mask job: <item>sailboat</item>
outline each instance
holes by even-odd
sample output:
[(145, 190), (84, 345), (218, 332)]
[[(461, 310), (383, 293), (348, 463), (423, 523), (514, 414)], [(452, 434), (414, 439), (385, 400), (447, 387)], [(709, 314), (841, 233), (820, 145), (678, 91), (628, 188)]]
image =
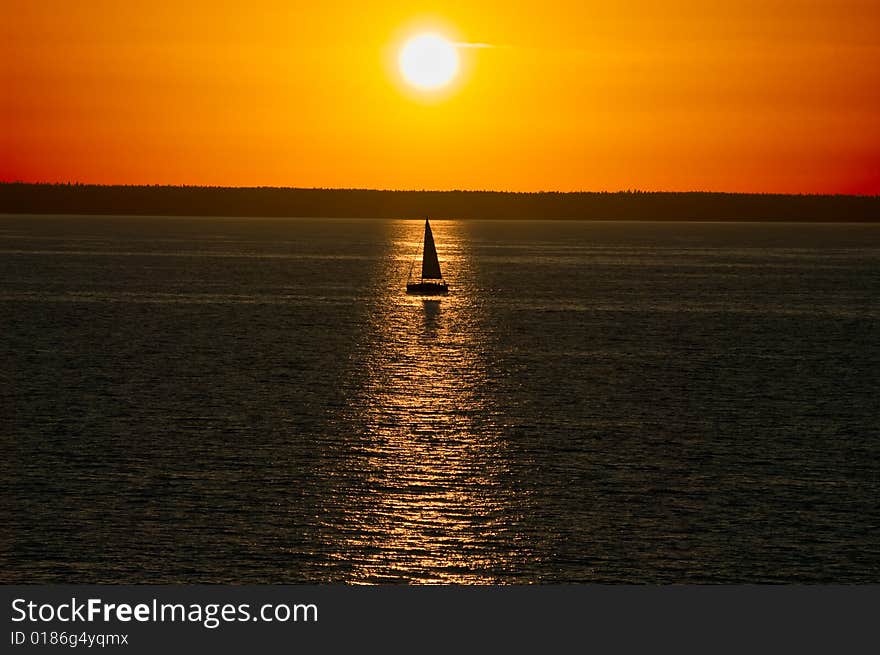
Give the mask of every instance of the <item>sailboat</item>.
[(412, 269), (416, 263), (411, 267), (407, 284), (407, 293), (429, 295), (439, 295), (448, 293), (448, 286), (442, 276), (432, 232), (428, 219), (426, 217), (422, 257), (421, 278), (413, 278)]

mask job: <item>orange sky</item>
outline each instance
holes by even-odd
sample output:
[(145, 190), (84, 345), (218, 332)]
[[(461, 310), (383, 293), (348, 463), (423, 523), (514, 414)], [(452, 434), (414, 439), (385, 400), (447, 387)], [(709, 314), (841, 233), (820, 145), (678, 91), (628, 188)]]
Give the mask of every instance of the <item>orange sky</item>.
[[(691, 190), (880, 193), (880, 3), (875, 0), (601, 1), (327, 1), (302, 3), (287, 1), (5, 1), (0, 37), (0, 180), (277, 186), (529, 190)], [(461, 43), (483, 43), (494, 47), (460, 49), (464, 70), (451, 89), (429, 96), (404, 86), (394, 60), (404, 38), (428, 26)]]

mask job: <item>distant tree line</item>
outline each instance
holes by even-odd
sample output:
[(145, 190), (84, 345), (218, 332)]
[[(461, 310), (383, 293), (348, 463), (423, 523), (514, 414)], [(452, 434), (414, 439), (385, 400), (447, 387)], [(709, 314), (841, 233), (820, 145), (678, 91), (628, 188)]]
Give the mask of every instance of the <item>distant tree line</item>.
[(104, 186), (100, 185), (0, 183), (0, 213), (223, 216), (396, 218), (535, 219), (750, 221), (880, 221), (880, 196), (753, 194), (702, 192), (548, 192), (526, 193), (483, 191), (404, 191), (345, 189), (308, 189), (263, 187), (241, 188), (179, 186)]

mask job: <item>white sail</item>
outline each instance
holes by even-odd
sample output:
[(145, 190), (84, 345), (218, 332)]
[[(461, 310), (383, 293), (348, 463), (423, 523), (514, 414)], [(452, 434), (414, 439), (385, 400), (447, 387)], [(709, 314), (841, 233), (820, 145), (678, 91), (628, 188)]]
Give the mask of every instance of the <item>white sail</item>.
[(425, 227), (423, 253), (422, 270), (422, 279), (441, 279), (442, 276), (436, 249), (431, 229), (428, 220), (426, 219)]

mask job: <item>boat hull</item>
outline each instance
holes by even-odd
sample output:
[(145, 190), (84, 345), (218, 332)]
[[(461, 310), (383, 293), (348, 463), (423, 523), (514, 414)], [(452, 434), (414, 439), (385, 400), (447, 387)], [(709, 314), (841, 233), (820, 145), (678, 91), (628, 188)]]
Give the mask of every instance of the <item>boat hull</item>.
[(448, 284), (441, 282), (413, 282), (406, 285), (407, 294), (432, 295), (444, 295), (448, 293)]

